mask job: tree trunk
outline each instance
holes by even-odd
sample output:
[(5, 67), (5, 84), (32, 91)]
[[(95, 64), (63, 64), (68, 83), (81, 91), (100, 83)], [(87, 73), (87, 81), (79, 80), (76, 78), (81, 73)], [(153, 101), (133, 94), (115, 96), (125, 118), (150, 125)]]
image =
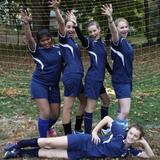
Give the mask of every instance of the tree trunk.
[(156, 0), (158, 11), (157, 25), (157, 44), (160, 45), (160, 0)]
[(49, 23), (50, 13), (50, 9), (48, 8), (48, 4), (47, 2), (49, 1), (43, 0), (45, 1), (41, 0), (32, 0), (32, 20), (33, 24), (32, 22), (33, 26), (32, 28), (33, 30), (33, 35), (35, 35), (35, 31), (36, 32), (40, 29), (45, 28), (49, 29)]
[(144, 0), (144, 14), (145, 18), (144, 16), (145, 20), (145, 35), (147, 39), (147, 45), (152, 45), (153, 43), (152, 36), (149, 25), (149, 7), (148, 0)]

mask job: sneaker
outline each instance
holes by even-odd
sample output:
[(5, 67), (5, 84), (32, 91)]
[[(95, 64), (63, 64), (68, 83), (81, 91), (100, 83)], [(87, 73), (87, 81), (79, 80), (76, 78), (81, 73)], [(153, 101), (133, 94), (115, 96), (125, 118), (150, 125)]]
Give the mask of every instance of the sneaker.
[(108, 129), (101, 129), (101, 133), (102, 135), (106, 135), (111, 134), (111, 128), (106, 128)]
[(4, 146), (4, 149), (5, 153), (7, 151), (12, 151), (14, 149), (18, 149), (19, 148), (17, 144), (18, 143), (9, 143)]
[(13, 151), (6, 151), (3, 158), (4, 159), (16, 158), (20, 157), (20, 150), (16, 149), (11, 150)]
[(48, 136), (51, 137), (56, 137), (57, 135), (57, 134), (54, 128), (50, 128), (48, 131)]

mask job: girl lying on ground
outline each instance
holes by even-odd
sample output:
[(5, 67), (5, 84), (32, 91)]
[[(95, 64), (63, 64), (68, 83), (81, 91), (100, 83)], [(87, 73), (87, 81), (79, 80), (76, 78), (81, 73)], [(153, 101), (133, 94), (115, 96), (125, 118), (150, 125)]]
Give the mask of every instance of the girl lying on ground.
[[(149, 158), (155, 156), (151, 148), (148, 143), (145, 139), (143, 130), (141, 126), (135, 125), (131, 126), (127, 132), (117, 121), (108, 116), (106, 116), (99, 122), (93, 130), (91, 135), (89, 134), (71, 134), (66, 136), (46, 138), (36, 138), (21, 140), (13, 144), (7, 144), (4, 148), (5, 151), (4, 158), (5, 159), (15, 158), (28, 156), (30, 157), (53, 158), (63, 158), (71, 160), (78, 160), (81, 158), (98, 158), (111, 157), (109, 158), (116, 157), (125, 157), (129, 155), (137, 156), (138, 157)], [(98, 136), (98, 133), (104, 125), (108, 125), (111, 129), (111, 134), (103, 136)], [(135, 148), (131, 146), (136, 143), (136, 145), (140, 144), (141, 148)]]

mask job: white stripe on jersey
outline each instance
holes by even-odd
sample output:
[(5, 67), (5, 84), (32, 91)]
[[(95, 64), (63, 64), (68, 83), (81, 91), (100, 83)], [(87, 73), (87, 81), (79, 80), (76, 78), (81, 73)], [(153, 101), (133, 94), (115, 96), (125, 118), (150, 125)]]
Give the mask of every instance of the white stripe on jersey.
[(105, 143), (109, 143), (111, 140), (113, 136), (113, 134), (111, 134), (108, 140), (104, 141), (103, 144)]
[(87, 51), (95, 57), (96, 65), (97, 63), (97, 56), (95, 52), (89, 51)]
[(63, 47), (69, 48), (74, 58), (73, 47), (67, 44), (61, 44), (61, 43), (59, 44)]
[(35, 58), (32, 56), (33, 59), (41, 65), (41, 69), (43, 70), (44, 69), (44, 65), (40, 59), (36, 58)]
[(111, 47), (111, 50), (115, 53), (121, 58), (123, 65), (124, 66), (125, 65), (124, 62), (124, 56), (121, 52), (117, 51)]

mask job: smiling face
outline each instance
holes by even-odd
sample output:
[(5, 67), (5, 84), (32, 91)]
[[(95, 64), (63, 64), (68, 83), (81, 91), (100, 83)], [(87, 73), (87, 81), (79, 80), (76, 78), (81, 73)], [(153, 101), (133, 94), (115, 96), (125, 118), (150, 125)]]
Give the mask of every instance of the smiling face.
[(128, 130), (126, 138), (126, 142), (129, 144), (133, 144), (134, 143), (141, 138), (141, 131), (134, 127), (132, 127)]
[(49, 48), (52, 46), (52, 41), (51, 37), (49, 37), (45, 35), (44, 35), (40, 38), (40, 42), (39, 40), (41, 46), (44, 48), (48, 49)]
[(88, 31), (89, 37), (90, 37), (96, 40), (100, 38), (100, 27), (97, 27), (96, 24), (94, 24), (88, 27)]
[(75, 26), (73, 22), (71, 21), (67, 21), (66, 23), (65, 30), (66, 28), (66, 32), (70, 37), (74, 37), (76, 32), (75, 31)]
[(119, 33), (123, 38), (126, 38), (128, 34), (129, 28), (128, 23), (125, 19), (123, 20), (124, 19), (120, 20), (121, 21), (117, 22), (116, 26)]

